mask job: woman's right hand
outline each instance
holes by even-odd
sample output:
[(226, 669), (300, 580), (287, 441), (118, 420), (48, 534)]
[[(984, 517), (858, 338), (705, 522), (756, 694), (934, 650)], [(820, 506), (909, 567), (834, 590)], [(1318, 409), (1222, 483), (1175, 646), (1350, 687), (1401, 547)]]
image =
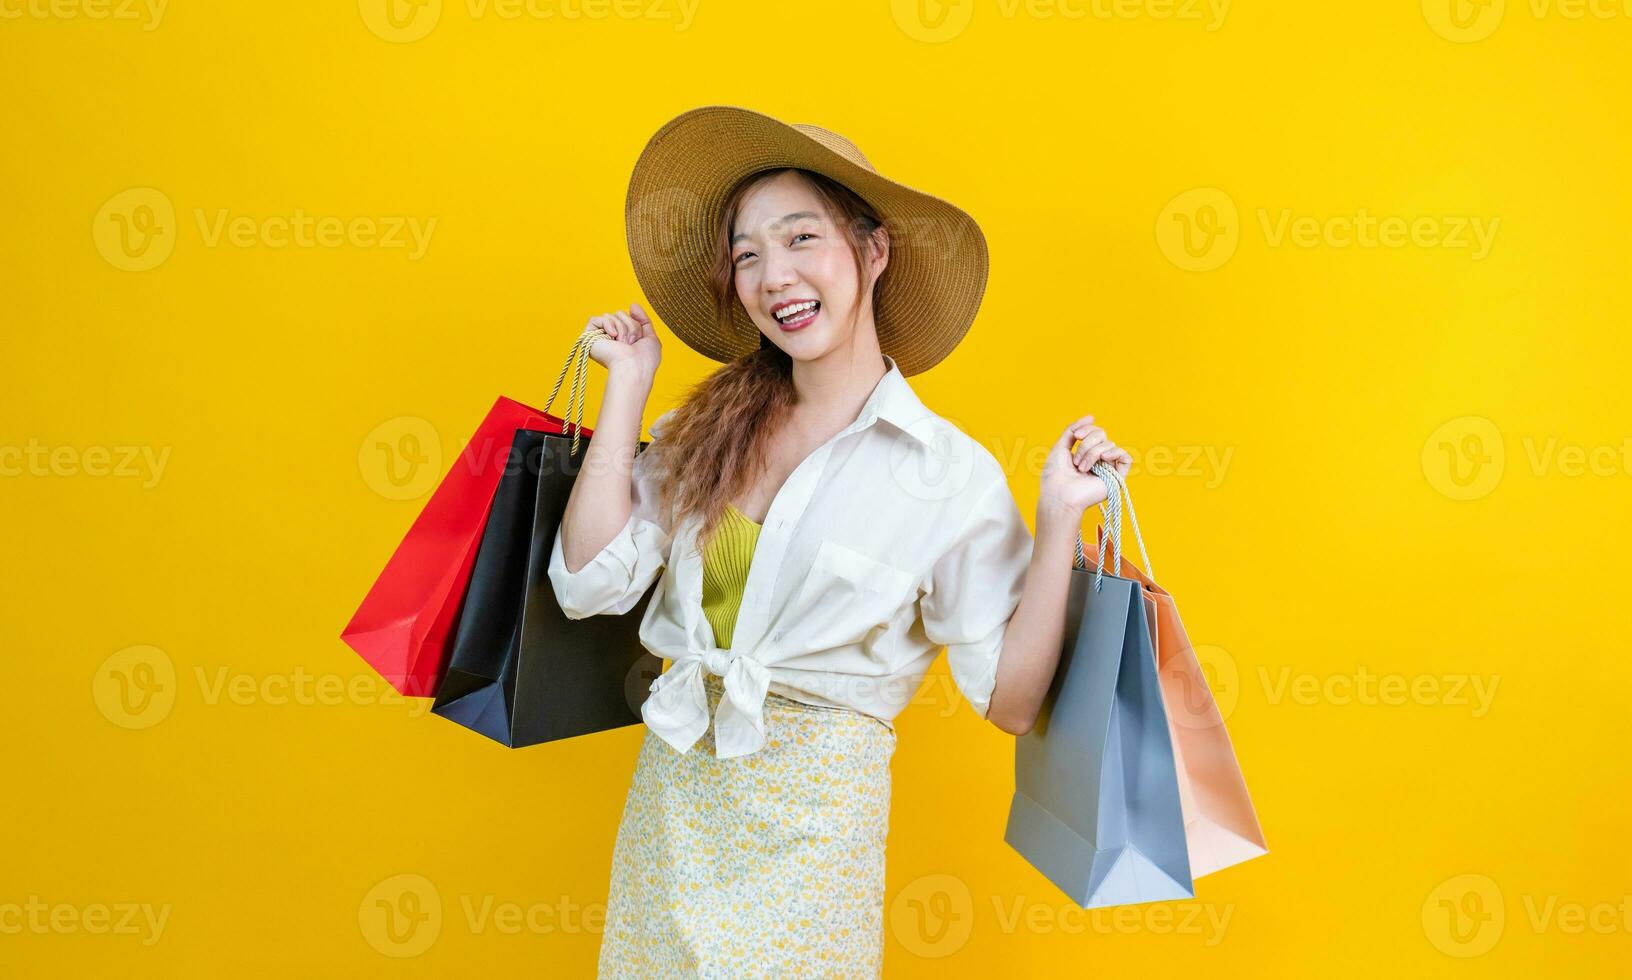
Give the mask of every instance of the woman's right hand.
[(661, 359), (661, 347), (653, 322), (637, 301), (626, 311), (615, 311), (589, 318), (588, 327), (599, 327), (610, 336), (595, 339), (590, 350), (590, 358), (610, 371), (615, 365), (625, 364), (642, 369), (648, 377), (654, 377)]

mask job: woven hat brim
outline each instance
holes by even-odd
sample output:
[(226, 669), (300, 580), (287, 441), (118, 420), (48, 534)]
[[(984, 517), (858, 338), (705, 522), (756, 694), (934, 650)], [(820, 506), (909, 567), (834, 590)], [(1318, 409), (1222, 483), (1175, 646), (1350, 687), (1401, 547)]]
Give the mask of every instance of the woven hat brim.
[(760, 347), (759, 329), (737, 303), (730, 332), (722, 334), (716, 319), (709, 281), (714, 257), (714, 233), (727, 193), (741, 178), (771, 167), (799, 167), (823, 174), (851, 188), (880, 213), (892, 235), (888, 280), (874, 312), (881, 351), (893, 357), (904, 376), (919, 373), (939, 362), (957, 346), (972, 325), (983, 296), (989, 268), (987, 244), (978, 224), (963, 210), (943, 200), (883, 176), (851, 160), (809, 133), (769, 116), (737, 106), (705, 106), (676, 116), (652, 136), (635, 164), (626, 195), (626, 233), (632, 263), (640, 286), (658, 317), (688, 346), (717, 361), (731, 361)]

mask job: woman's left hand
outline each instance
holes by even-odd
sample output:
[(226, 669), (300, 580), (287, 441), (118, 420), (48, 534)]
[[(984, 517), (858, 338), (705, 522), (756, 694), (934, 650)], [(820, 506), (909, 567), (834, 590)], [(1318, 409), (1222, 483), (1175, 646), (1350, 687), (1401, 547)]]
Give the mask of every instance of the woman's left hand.
[(1126, 477), (1132, 465), (1131, 455), (1111, 441), (1103, 429), (1093, 424), (1093, 416), (1088, 414), (1067, 427), (1050, 451), (1043, 467), (1039, 507), (1054, 506), (1078, 517), (1090, 507), (1097, 505), (1108, 497), (1108, 489), (1103, 480), (1089, 471), (1101, 459), (1110, 463), (1119, 476)]

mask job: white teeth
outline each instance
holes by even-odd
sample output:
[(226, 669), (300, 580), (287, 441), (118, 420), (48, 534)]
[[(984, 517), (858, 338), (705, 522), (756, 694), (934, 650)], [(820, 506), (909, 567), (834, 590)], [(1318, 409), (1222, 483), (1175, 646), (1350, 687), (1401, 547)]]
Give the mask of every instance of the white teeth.
[(778, 311), (775, 315), (778, 320), (785, 321), (794, 317), (805, 311), (813, 308), (817, 305), (815, 301), (808, 301), (787, 307)]

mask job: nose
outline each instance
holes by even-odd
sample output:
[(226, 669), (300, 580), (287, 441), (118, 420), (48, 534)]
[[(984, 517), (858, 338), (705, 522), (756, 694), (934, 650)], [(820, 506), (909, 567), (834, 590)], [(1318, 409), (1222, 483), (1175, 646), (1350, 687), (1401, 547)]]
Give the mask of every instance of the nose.
[(773, 298), (778, 293), (793, 284), (797, 279), (791, 259), (783, 250), (772, 248), (765, 257), (764, 266), (764, 288)]

